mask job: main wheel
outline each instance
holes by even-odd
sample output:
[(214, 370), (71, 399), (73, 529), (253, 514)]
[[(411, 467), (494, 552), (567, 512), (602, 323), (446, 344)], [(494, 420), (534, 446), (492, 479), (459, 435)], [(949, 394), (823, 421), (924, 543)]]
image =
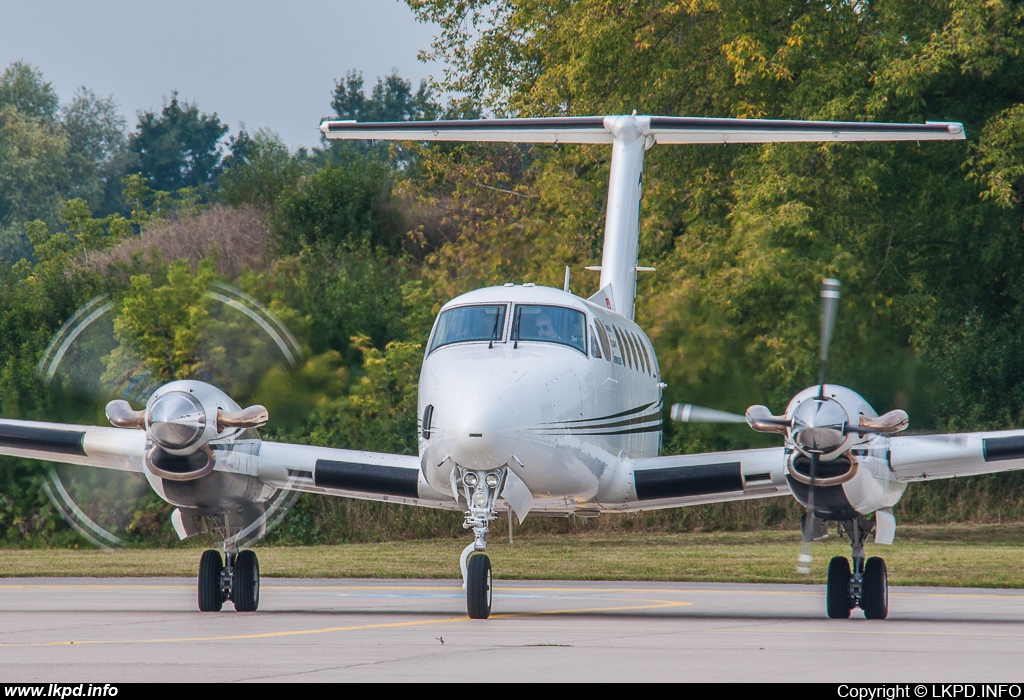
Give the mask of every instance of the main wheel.
[(851, 609), (850, 591), (851, 571), (849, 559), (838, 556), (832, 558), (829, 563), (826, 590), (826, 607), (828, 617), (834, 619), (845, 619), (850, 617)]
[(259, 585), (260, 579), (257, 555), (252, 550), (244, 550), (237, 555), (235, 562), (232, 589), (232, 598), (236, 612), (253, 612), (257, 610), (259, 602)]
[(203, 552), (200, 561), (198, 579), (198, 602), (199, 610), (203, 612), (216, 612), (221, 610), (224, 600), (221, 585), (221, 577), (224, 567), (220, 551), (211, 549)]
[(864, 571), (862, 589), (861, 606), (867, 619), (886, 619), (888, 612), (888, 593), (887, 568), (883, 559), (878, 557), (871, 557), (866, 562)]
[(489, 558), (486, 554), (477, 554), (469, 557), (467, 576), (467, 604), (468, 616), (472, 619), (487, 619), (491, 613), (492, 591), (492, 583), (491, 566)]

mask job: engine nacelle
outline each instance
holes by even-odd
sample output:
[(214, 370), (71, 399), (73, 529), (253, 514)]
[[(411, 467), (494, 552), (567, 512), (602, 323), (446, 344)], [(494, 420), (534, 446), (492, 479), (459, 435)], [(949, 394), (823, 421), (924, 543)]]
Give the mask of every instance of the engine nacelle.
[(746, 413), (746, 421), (754, 430), (783, 435), (787, 446), (786, 475), (794, 497), (822, 520), (845, 520), (893, 506), (899, 499), (906, 485), (892, 480), (882, 436), (905, 430), (908, 424), (908, 415), (898, 408), (880, 417), (863, 397), (846, 387), (825, 384), (809, 387), (796, 395), (790, 402), (784, 415), (775, 416), (764, 406), (751, 406)]
[(216, 440), (230, 439), (245, 429), (258, 427), (266, 423), (268, 416), (266, 409), (260, 405), (243, 409), (221, 390), (207, 383), (190, 380), (179, 380), (164, 385), (151, 395), (144, 410), (135, 412), (126, 400), (111, 401), (107, 406), (107, 418), (117, 427), (145, 429), (147, 434), (146, 468), (153, 476), (174, 481), (191, 481), (205, 476), (213, 470), (216, 460), (209, 443)]

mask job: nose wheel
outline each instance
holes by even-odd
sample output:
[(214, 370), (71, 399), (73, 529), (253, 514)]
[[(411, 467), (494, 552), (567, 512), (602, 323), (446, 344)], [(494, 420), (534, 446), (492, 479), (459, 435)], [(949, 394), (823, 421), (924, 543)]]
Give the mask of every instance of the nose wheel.
[(259, 602), (260, 577), (258, 559), (256, 553), (250, 550), (227, 554), (226, 561), (218, 550), (212, 549), (203, 552), (200, 561), (198, 580), (198, 607), (201, 612), (221, 612), (224, 602), (231, 600), (237, 612), (253, 612), (257, 610)]
[(466, 584), (467, 596), (467, 608), (468, 616), (472, 619), (487, 619), (491, 613), (492, 591), (492, 583), (491, 564), (487, 554), (478, 553), (469, 558)]

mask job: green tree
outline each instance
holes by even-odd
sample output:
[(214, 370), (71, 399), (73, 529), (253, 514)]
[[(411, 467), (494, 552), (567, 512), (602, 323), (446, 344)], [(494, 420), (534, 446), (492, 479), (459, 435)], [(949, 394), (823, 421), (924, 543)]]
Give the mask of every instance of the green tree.
[(173, 192), (185, 187), (204, 188), (210, 187), (219, 173), (222, 154), (221, 140), (229, 128), (221, 122), (216, 114), (201, 113), (194, 103), (179, 101), (177, 93), (172, 91), (170, 102), (166, 103), (159, 114), (152, 112), (140, 113), (136, 132), (129, 139), (131, 148), (137, 156), (139, 168), (151, 187), (157, 190)]
[(21, 224), (27, 220), (42, 219), (52, 223), (57, 222), (58, 208), (67, 184), (66, 173), (68, 145), (62, 134), (27, 116), (12, 106), (0, 108), (0, 252), (10, 263), (30, 254)]
[(56, 124), (58, 115), (59, 99), (51, 83), (44, 81), (42, 72), (24, 61), (15, 61), (7, 66), (0, 78), (0, 109), (12, 107), (30, 120), (49, 125)]
[(413, 92), (411, 82), (402, 78), (396, 73), (378, 79), (369, 96), (365, 95), (363, 73), (352, 70), (342, 79), (337, 81), (331, 103), (332, 108), (339, 119), (363, 121), (401, 121), (431, 119), (436, 118), (440, 109), (426, 80), (422, 80), (417, 90)]
[[(441, 113), (441, 106), (434, 99), (433, 91), (425, 80), (421, 82), (417, 90), (413, 92), (411, 82), (402, 78), (396, 73), (378, 79), (368, 97), (365, 92), (363, 75), (356, 71), (349, 71), (343, 79), (337, 81), (332, 97), (331, 107), (338, 119), (364, 121), (401, 121), (431, 119), (437, 118)], [(386, 162), (390, 161), (404, 169), (409, 168), (415, 161), (415, 150), (402, 143), (383, 143), (344, 141), (333, 141), (316, 154), (319, 161), (330, 160), (345, 160), (354, 154), (373, 157)]]
[[(215, 276), (212, 263), (203, 260), (195, 273), (191, 270), (187, 261), (176, 261), (166, 269), (166, 280), (159, 285), (147, 274), (132, 276), (128, 290), (120, 301), (120, 312), (114, 323), (115, 334), (120, 344), (111, 355), (107, 376), (118, 385), (122, 375), (125, 371), (148, 371), (160, 382), (196, 377), (203, 365), (199, 350), (204, 330), (204, 323), (209, 314), (205, 294)], [(141, 360), (141, 370), (136, 370), (135, 358)]]
[(390, 205), (393, 182), (393, 170), (376, 159), (354, 156), (339, 164), (330, 163), (300, 182), (296, 188), (287, 190), (280, 196), (272, 223), (285, 251), (297, 252), (303, 244), (313, 245), (323, 242), (333, 245), (363, 241), (395, 251), (400, 247), (403, 233), (399, 214)]
[(270, 208), (274, 206), (284, 192), (294, 190), (303, 174), (308, 170), (307, 165), (291, 153), (278, 135), (268, 130), (262, 129), (251, 138), (246, 135), (244, 148), (234, 149), (232, 155), (225, 159), (224, 170), (218, 182), (218, 195), (221, 200), (235, 206), (246, 203), (257, 204)]
[(353, 345), (363, 353), (362, 376), (357, 379), (347, 395), (338, 400), (322, 402), (306, 431), (312, 444), (407, 454), (415, 454), (417, 447), (417, 391), (419, 370), (422, 362), (422, 348), (419, 344), (398, 342), (389, 343), (383, 351), (374, 348), (366, 336), (352, 337)]
[(78, 89), (70, 102), (61, 107), (61, 122), (68, 141), (68, 166), (71, 183), (70, 196), (87, 200), (96, 213), (111, 214), (122, 209), (124, 203), (121, 197), (121, 181), (133, 158), (127, 147), (126, 122), (119, 112), (113, 96), (101, 97), (83, 86)]

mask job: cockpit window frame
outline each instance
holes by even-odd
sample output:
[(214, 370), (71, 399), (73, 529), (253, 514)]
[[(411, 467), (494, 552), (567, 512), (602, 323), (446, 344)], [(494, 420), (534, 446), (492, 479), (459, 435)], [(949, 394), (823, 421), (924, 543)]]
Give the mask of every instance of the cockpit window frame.
[[(512, 302), (502, 301), (504, 302), (482, 302), (461, 304), (443, 309), (438, 315), (428, 341), (428, 349), (427, 356), (442, 348), (460, 344), (503, 343), (507, 342), (509, 324), (511, 316), (510, 310)], [(436, 346), (434, 342), (440, 323), (441, 317), (448, 312), (458, 309), (463, 309), (472, 307), (504, 307), (504, 313), (498, 338), (472, 339), (453, 340)]]
[[(589, 317), (585, 311), (575, 307), (557, 304), (534, 302), (517, 302), (512, 305), (510, 320), (511, 325), (508, 338), (510, 342), (518, 343), (525, 342), (529, 343), (536, 342), (552, 344), (570, 348), (589, 358), (588, 351), (590, 334), (588, 329)], [(522, 339), (518, 337), (520, 314), (521, 307), (545, 307), (555, 309), (564, 309), (580, 315), (583, 320), (582, 325), (583, 335), (581, 347), (561, 339), (550, 339), (532, 338)]]

